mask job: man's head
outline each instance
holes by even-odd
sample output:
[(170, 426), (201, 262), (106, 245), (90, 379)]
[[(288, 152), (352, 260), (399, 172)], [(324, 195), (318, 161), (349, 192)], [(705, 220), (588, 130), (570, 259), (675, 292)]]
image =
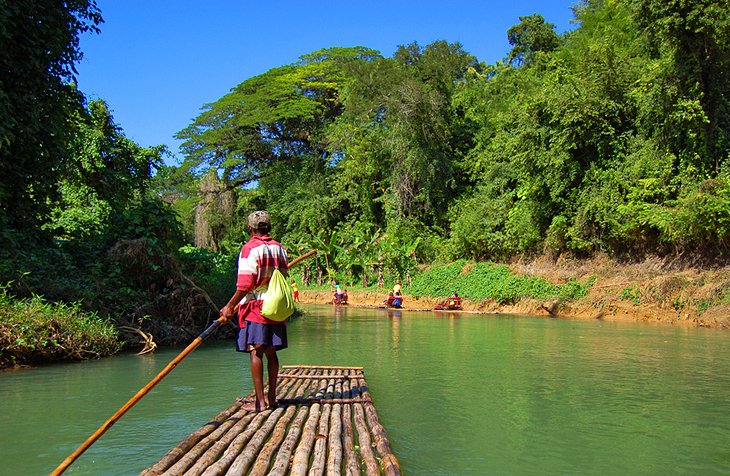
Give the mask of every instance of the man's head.
[(261, 210), (251, 213), (248, 217), (248, 226), (251, 231), (260, 234), (265, 234), (271, 231), (271, 227), (270, 218), (268, 212)]

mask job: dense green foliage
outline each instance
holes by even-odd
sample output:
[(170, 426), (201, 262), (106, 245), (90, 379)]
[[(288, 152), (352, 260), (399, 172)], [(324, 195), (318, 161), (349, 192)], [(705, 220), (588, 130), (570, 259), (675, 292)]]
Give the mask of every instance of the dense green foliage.
[(592, 283), (580, 283), (572, 281), (559, 285), (554, 285), (542, 278), (517, 275), (511, 272), (508, 266), (489, 262), (475, 263), (460, 260), (447, 265), (433, 267), (417, 275), (409, 289), (410, 294), (417, 296), (447, 296), (456, 292), (463, 297), (476, 300), (492, 299), (502, 304), (512, 304), (523, 298), (545, 299), (554, 298), (565, 300), (575, 299), (585, 296), (587, 289)]
[(82, 311), (79, 305), (58, 303), (52, 304), (37, 296), (22, 300), (12, 299), (3, 287), (0, 291), (0, 368), (65, 360), (78, 360), (108, 356), (117, 352), (121, 347), (118, 332), (110, 321), (100, 317), (96, 314)]
[(711, 259), (730, 256), (730, 126), (728, 122), (730, 58), (730, 12), (723, 1), (595, 0), (576, 4), (576, 29), (561, 35), (539, 14), (525, 16), (506, 33), (513, 48), (503, 62), (485, 66), (458, 45), (441, 41), (425, 46), (403, 45), (389, 59), (365, 48), (328, 48), (302, 57), (300, 61), (246, 80), (206, 109), (179, 137), (185, 140), (186, 160), (171, 176), (188, 183), (187, 196), (212, 203), (194, 184), (213, 176), (221, 190), (234, 193), (234, 208), (222, 211), (211, 205), (195, 218), (212, 221), (221, 251), (232, 251), (241, 240), (242, 217), (251, 209), (268, 208), (275, 220), (274, 234), (296, 251), (315, 246), (326, 253), (308, 272), (346, 282), (371, 283), (374, 279), (407, 278), (418, 264), (459, 259), (494, 260), (541, 253), (587, 255), (600, 251), (619, 257), (672, 254)]
[(226, 303), (234, 290), (238, 254), (227, 254), (217, 253), (190, 245), (185, 245), (178, 250), (178, 257), (180, 266), (195, 283), (207, 291), (213, 301), (222, 305)]
[[(183, 244), (179, 218), (151, 187), (154, 170), (160, 166), (165, 152), (163, 147), (144, 148), (127, 139), (103, 100), (88, 101), (74, 85), (74, 64), (80, 59), (79, 34), (98, 31), (102, 16), (93, 0), (63, 2), (3, 0), (0, 7), (0, 168), (0, 284), (8, 283), (8, 291), (19, 297), (26, 321), (7, 321), (4, 317), (17, 314), (12, 298), (3, 298), (3, 337), (17, 355), (8, 361), (20, 363), (107, 354), (116, 350), (116, 334), (107, 342), (85, 331), (87, 324), (97, 319), (94, 312), (119, 324), (137, 324), (148, 317), (171, 312), (159, 296), (168, 294), (183, 281), (173, 257), (168, 256)], [(163, 276), (153, 268), (161, 263), (169, 275)], [(33, 296), (43, 296), (50, 304), (43, 302)], [(177, 294), (179, 301), (188, 297), (183, 293)], [(130, 262), (139, 266), (130, 273)], [(140, 249), (147, 259), (140, 260)], [(49, 344), (56, 340), (62, 347)]]
[(42, 223), (48, 212), (48, 199), (54, 197), (56, 190), (56, 178), (67, 164), (66, 143), (69, 137), (68, 116), (81, 106), (82, 98), (69, 82), (74, 71), (74, 63), (80, 59), (79, 34), (89, 31), (97, 31), (97, 26), (101, 21), (100, 13), (93, 0), (74, 0), (63, 2), (51, 0), (26, 1), (2, 0), (0, 6), (0, 112), (0, 228), (26, 228)]

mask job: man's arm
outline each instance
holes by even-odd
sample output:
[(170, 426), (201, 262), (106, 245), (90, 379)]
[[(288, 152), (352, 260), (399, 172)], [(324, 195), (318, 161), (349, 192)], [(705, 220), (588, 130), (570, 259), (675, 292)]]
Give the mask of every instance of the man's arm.
[(258, 265), (255, 256), (251, 255), (251, 250), (247, 248), (248, 243), (244, 248), (239, 256), (237, 271), (236, 291), (227, 304), (221, 309), (221, 313), (228, 321), (236, 311), (236, 307), (246, 295), (247, 293), (255, 288), (255, 284)]
[(234, 314), (236, 305), (240, 303), (240, 302), (247, 293), (248, 292), (238, 289), (234, 294), (229, 301), (220, 311), (221, 315), (225, 317), (229, 321)]

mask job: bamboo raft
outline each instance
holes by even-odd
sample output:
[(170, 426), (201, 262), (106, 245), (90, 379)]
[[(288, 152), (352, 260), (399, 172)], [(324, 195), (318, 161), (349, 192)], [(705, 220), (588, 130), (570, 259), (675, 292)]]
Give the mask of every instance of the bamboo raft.
[[(143, 471), (141, 475), (321, 475), (400, 475), (400, 468), (371, 400), (362, 367), (302, 366), (282, 366), (277, 391), (278, 407), (258, 413), (251, 413), (241, 409), (242, 402), (238, 401), (186, 438), (156, 463)], [(253, 399), (253, 394), (246, 398)]]

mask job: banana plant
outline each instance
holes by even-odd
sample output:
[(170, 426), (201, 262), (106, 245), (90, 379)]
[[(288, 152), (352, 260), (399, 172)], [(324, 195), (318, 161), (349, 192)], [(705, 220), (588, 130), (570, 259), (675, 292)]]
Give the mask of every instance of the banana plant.
[(380, 240), (380, 263), (386, 270), (390, 270), (392, 275), (397, 278), (402, 279), (410, 274), (410, 270), (417, 262), (416, 250), (420, 242), (421, 238), (419, 237), (409, 243), (396, 240)]
[(343, 252), (338, 254), (338, 264), (347, 270), (348, 274), (354, 277), (359, 274), (363, 287), (367, 287), (368, 283), (368, 271), (377, 261), (375, 257), (377, 253), (377, 243), (380, 238), (380, 230), (378, 229), (373, 232), (369, 227), (358, 222), (348, 231), (352, 240), (350, 243), (343, 245)]
[(320, 253), (324, 256), (325, 262), (325, 268), (330, 282), (334, 281), (334, 271), (332, 267), (333, 259), (336, 258), (338, 251), (342, 249), (341, 245), (338, 242), (338, 235), (336, 230), (332, 230), (328, 236), (326, 230), (320, 230), (320, 232), (311, 238), (311, 243), (314, 248), (318, 249)]
[[(295, 256), (299, 256), (312, 249), (317, 249), (308, 242), (300, 240), (298, 242), (288, 245), (287, 248), (290, 252), (288, 256), (290, 262)], [(316, 270), (316, 258), (313, 260), (307, 260), (299, 267), (301, 271), (301, 285), (307, 286), (310, 284), (313, 266)], [(296, 249), (296, 252), (292, 251)]]

